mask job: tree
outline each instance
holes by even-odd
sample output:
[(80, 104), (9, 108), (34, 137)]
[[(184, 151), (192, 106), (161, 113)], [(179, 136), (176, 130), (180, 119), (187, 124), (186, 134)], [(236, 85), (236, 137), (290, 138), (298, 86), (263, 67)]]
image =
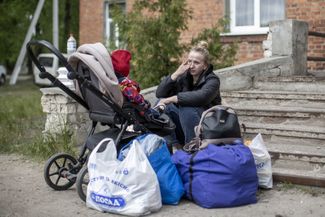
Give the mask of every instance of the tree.
[(1, 1), (0, 6), (0, 42), (0, 63), (5, 65), (10, 72), (12, 69), (18, 56), (19, 52), (29, 25), (33, 11), (36, 8), (37, 2), (36, 0), (32, 1), (27, 1), (11, 0), (9, 1)]
[[(30, 24), (38, 2), (38, 0), (23, 1), (19, 0), (2, 0), (0, 3), (0, 42), (0, 63), (5, 64), (9, 72), (11, 72), (18, 57), (21, 47)], [(59, 46), (61, 52), (66, 52), (66, 43), (70, 32), (73, 32), (76, 39), (78, 39), (79, 19), (79, 0), (59, 0)], [(51, 1), (45, 1), (38, 23), (35, 29), (34, 39), (40, 39), (52, 42), (52, 16), (53, 8), (52, 10), (53, 2)], [(42, 52), (49, 52), (45, 50), (38, 50), (37, 53)], [(70, 16), (65, 14), (70, 13)]]
[(179, 43), (180, 35), (182, 31), (187, 29), (187, 19), (191, 16), (191, 12), (186, 7), (186, 0), (159, 0), (155, 1), (141, 0), (136, 0), (130, 13), (124, 15), (116, 10), (114, 10), (114, 20), (118, 25), (122, 41), (126, 42), (127, 45), (133, 56), (132, 57), (133, 68), (131, 77), (140, 82), (143, 87), (148, 87), (159, 83), (159, 79), (177, 68), (179, 58), (183, 54), (185, 46)]

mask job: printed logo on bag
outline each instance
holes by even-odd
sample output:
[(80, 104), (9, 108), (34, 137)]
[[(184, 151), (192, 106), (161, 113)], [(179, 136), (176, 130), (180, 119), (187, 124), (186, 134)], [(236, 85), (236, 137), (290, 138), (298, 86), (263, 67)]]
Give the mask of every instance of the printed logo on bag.
[(256, 168), (259, 169), (263, 168), (265, 164), (264, 162), (259, 162), (261, 163), (256, 164)]
[(94, 163), (90, 163), (88, 167), (90, 169), (91, 169), (95, 170), (96, 168), (96, 164)]
[(128, 175), (129, 173), (128, 169), (126, 168), (125, 168), (121, 170), (116, 170), (115, 173), (118, 174)]
[(125, 201), (122, 197), (112, 196), (114, 197), (109, 197), (94, 193), (93, 191), (91, 194), (91, 198), (95, 203), (109, 207), (114, 208), (121, 208), (125, 206), (126, 205)]

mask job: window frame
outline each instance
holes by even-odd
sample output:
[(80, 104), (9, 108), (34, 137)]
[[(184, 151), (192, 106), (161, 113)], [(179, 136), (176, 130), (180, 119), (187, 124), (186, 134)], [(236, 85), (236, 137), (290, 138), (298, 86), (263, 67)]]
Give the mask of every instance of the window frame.
[[(111, 26), (113, 22), (113, 19), (109, 16), (110, 5), (117, 4), (124, 4), (124, 8), (126, 12), (126, 0), (110, 0), (108, 1), (104, 1), (104, 36), (105, 42), (107, 47), (109, 47), (111, 32)], [(114, 28), (115, 32), (114, 35), (115, 39), (114, 43), (115, 47), (120, 48), (118, 47), (122, 44), (121, 43), (119, 39), (119, 32), (117, 24), (116, 23)]]
[[(228, 1), (225, 5), (229, 4), (228, 13), (230, 14), (227, 14), (227, 7), (226, 10), (225, 8), (226, 14), (230, 19), (229, 26), (228, 28), (229, 32), (222, 34), (225, 35), (252, 35), (265, 34), (269, 31), (269, 27), (260, 27), (260, 10), (261, 12), (260, 4), (260, 0), (254, 0), (254, 25), (246, 26), (237, 26), (235, 25), (236, 19), (236, 0), (226, 0), (224, 1)], [(285, 9), (285, 5), (283, 9), (284, 11)]]

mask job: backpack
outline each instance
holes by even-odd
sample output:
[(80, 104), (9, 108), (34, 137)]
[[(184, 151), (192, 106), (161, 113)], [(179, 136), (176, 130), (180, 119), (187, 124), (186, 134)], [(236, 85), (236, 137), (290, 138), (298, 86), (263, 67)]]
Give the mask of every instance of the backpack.
[(243, 141), (242, 140), (240, 126), (237, 115), (233, 108), (218, 105), (213, 107), (212, 107), (202, 113), (201, 118), (199, 124), (195, 128), (195, 133), (196, 137), (183, 147), (184, 151), (190, 152), (194, 152), (200, 149), (206, 148), (208, 144), (215, 144), (219, 145), (230, 144), (235, 144)]

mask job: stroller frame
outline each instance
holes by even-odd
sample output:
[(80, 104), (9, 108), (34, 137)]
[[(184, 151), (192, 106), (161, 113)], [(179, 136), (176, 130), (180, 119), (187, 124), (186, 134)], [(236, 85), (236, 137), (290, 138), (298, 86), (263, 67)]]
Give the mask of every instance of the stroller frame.
[[(114, 123), (102, 123), (108, 125), (113, 128), (103, 132), (97, 133), (100, 138), (104, 135), (108, 137), (112, 136), (114, 140), (118, 150), (121, 148), (121, 141), (127, 142), (131, 140), (142, 133), (152, 132), (144, 124), (140, 123), (130, 110), (123, 111), (123, 108), (118, 105), (108, 96), (103, 93), (87, 79), (76, 72), (61, 53), (50, 43), (44, 40), (31, 40), (26, 46), (29, 56), (36, 66), (40, 71), (39, 77), (49, 79), (55, 87), (59, 88), (89, 111), (89, 107), (86, 101), (45, 70), (44, 66), (41, 65), (33, 51), (32, 47), (37, 46), (45, 47), (55, 55), (68, 71), (68, 78), (77, 81), (81, 88), (85, 88), (101, 100), (105, 104), (112, 108), (116, 114), (114, 118)], [(88, 157), (87, 151), (92, 151), (87, 146), (87, 142), (91, 137), (97, 135), (94, 134), (98, 121), (92, 120), (92, 126), (88, 134), (86, 142), (83, 145), (77, 158), (65, 153), (58, 153), (49, 158), (44, 167), (44, 179), (49, 186), (55, 190), (68, 190), (75, 182), (77, 185), (77, 191), (80, 198), (85, 201), (86, 200), (85, 185), (89, 183), (84, 180), (87, 173), (87, 167), (83, 167), (87, 161)], [(154, 123), (163, 128), (165, 126), (167, 131), (174, 129), (173, 123), (168, 121), (154, 120)], [(128, 132), (127, 127), (131, 124), (137, 125), (139, 132)], [(54, 181), (51, 176), (56, 176)], [(54, 167), (54, 172), (50, 170)], [(117, 123), (120, 127), (116, 127)], [(168, 127), (165, 125), (168, 122)]]

